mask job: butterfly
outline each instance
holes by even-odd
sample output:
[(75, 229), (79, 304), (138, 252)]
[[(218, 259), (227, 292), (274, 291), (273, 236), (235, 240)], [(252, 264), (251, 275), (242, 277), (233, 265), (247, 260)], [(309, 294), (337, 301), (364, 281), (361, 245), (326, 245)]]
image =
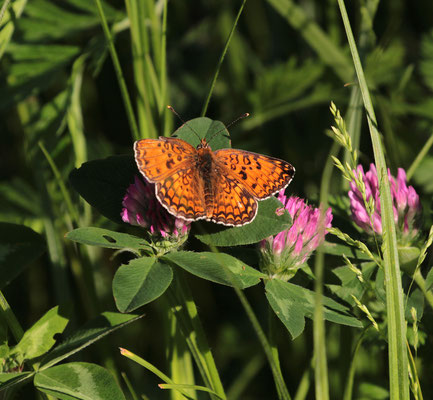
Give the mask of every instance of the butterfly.
[(242, 226), (253, 221), (257, 213), (258, 205), (257, 201), (266, 199), (290, 184), (295, 172), (294, 167), (288, 162), (275, 158), (247, 151), (228, 148), (213, 151), (206, 139), (201, 139), (197, 148), (177, 137), (161, 137), (157, 139), (142, 139), (134, 143), (135, 158), (139, 171), (150, 182), (155, 184), (155, 193), (158, 200), (172, 215), (187, 221), (205, 220), (228, 226)]

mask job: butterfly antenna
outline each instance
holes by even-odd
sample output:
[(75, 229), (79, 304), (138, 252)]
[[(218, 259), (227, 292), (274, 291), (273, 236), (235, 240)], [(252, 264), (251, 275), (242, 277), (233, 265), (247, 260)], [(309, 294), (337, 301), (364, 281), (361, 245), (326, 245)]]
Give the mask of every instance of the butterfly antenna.
[(227, 129), (234, 124), (240, 120), (245, 118), (251, 115), (249, 113), (245, 113), (243, 114), (231, 122), (226, 126), (215, 133), (211, 136), (211, 138), (206, 142), (210, 143), (213, 138), (218, 134), (223, 131)]
[(185, 122), (182, 118), (174, 109), (171, 105), (168, 105), (167, 107), (170, 111), (174, 113), (183, 124), (184, 125), (188, 127), (192, 132), (196, 134), (199, 140), (201, 140), (201, 138), (197, 132), (189, 125)]

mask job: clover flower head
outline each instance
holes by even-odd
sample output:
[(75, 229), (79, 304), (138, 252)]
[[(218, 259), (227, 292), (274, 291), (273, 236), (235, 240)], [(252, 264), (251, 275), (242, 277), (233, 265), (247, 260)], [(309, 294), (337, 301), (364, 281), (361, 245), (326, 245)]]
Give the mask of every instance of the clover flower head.
[(284, 207), (291, 215), (293, 223), (291, 228), (261, 241), (260, 246), (262, 257), (262, 265), (265, 272), (274, 277), (285, 280), (290, 279), (296, 272), (299, 267), (306, 262), (316, 248), (322, 243), (327, 232), (325, 229), (331, 227), (331, 222), (333, 217), (331, 207), (326, 211), (323, 220), (324, 227), (320, 230), (321, 209), (307, 205), (305, 201), (298, 197), (291, 197), (287, 198), (282, 189), (277, 198), (283, 203)]
[(183, 237), (188, 234), (190, 227), (190, 223), (179, 218), (172, 216), (160, 203), (156, 197), (154, 185), (142, 179), (141, 177), (135, 176), (134, 183), (129, 186), (122, 202), (123, 207), (121, 215), (123, 221), (132, 225), (140, 226), (148, 229), (152, 236), (160, 236), (166, 239)]
[[(412, 186), (407, 186), (406, 171), (398, 167), (397, 178), (393, 177), (388, 169), (388, 178), (390, 182), (394, 217), (398, 237), (400, 242), (409, 243), (416, 237), (419, 231), (418, 222), (418, 217), (421, 212), (421, 206), (418, 194)], [(373, 202), (373, 207), (370, 215), (364, 201), (362, 193), (355, 180), (350, 183), (351, 190), (348, 193), (353, 220), (357, 225), (370, 234), (374, 233), (382, 235), (381, 210), (379, 191), (379, 183), (376, 169), (374, 164), (370, 164), (370, 169), (365, 174), (362, 166), (359, 164), (354, 174), (360, 175), (365, 187), (365, 198), (367, 202)]]

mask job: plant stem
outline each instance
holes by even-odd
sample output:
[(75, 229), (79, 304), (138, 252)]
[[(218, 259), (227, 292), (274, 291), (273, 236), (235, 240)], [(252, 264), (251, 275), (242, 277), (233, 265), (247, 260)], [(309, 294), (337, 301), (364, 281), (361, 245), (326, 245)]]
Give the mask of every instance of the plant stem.
[(272, 371), (277, 389), (278, 395), (279, 400), (290, 400), (291, 398), (282, 376), (279, 366), (275, 362), (273, 351), (262, 329), (254, 312), (244, 294), (242, 290), (236, 287), (234, 287), (235, 292), (239, 298), (253, 327), (262, 346)]
[(174, 270), (174, 279), (166, 293), (171, 308), (177, 319), (186, 341), (196, 363), (205, 384), (222, 398), (226, 398), (226, 396), (210, 349), (205, 336), (192, 295), (185, 279), (181, 271)]
[(133, 138), (136, 140), (140, 139), (140, 133), (139, 133), (131, 102), (126, 85), (121, 67), (116, 51), (111, 33), (109, 29), (107, 21), (100, 0), (95, 0), (102, 26), (107, 42), (115, 71), (116, 75), (120, 88), (121, 93), (125, 106), (128, 120), (132, 134)]
[(407, 180), (409, 181), (413, 175), (416, 170), (419, 166), (421, 162), (427, 154), (433, 144), (433, 133), (432, 133), (417, 156), (416, 157), (407, 171)]
[(433, 309), (433, 292), (426, 289), (425, 281), (419, 268), (417, 268), (413, 276), (414, 281), (415, 281), (424, 295), (425, 298), (432, 309)]
[(219, 74), (220, 69), (224, 60), (226, 54), (234, 32), (241, 14), (245, 5), (246, 1), (247, 0), (243, 0), (243, 1), (228, 37), (223, 51), (221, 55), (212, 81), (210, 87), (208, 94), (202, 109), (201, 115), (203, 118), (206, 114), (207, 110), (213, 91), (216, 82)]
[(370, 95), (346, 10), (343, 0), (338, 0), (339, 7), (342, 17), (363, 99), (367, 113), (367, 117), (380, 188), (380, 195), (382, 226), (384, 232), (382, 245), (386, 290), (386, 297), (388, 328), (390, 391), (390, 398), (396, 400), (409, 398), (408, 364), (405, 340), (406, 336), (406, 322), (404, 316), (403, 297), (395, 228), (390, 187), (382, 144)]
[(18, 343), (24, 335), (24, 332), (15, 315), (9, 305), (6, 299), (0, 290), (0, 307), (2, 311), (2, 315), (13, 335), (16, 342)]

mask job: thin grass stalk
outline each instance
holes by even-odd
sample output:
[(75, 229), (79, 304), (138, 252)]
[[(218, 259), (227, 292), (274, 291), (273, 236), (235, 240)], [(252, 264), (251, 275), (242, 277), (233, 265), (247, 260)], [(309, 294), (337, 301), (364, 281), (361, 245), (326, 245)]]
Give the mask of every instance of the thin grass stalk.
[[(278, 371), (279, 375), (283, 376), (282, 375), (279, 357), (278, 348), (278, 333), (277, 322), (276, 320), (277, 318), (272, 308), (268, 302), (268, 339), (270, 348), (274, 363)], [(280, 389), (278, 385), (276, 387), (279, 397), (281, 397)]]
[(0, 290), (0, 308), (2, 312), (2, 318), (6, 323), (10, 330), (14, 338), (17, 343), (20, 341), (24, 334), (24, 332), (21, 326), (14, 313), (3, 294)]
[[(165, 382), (169, 384), (175, 384), (170, 378), (152, 364), (128, 350), (123, 348), (119, 348), (122, 355), (132, 360), (145, 368), (154, 374), (159, 378)], [(190, 396), (182, 389), (178, 389), (187, 399), (192, 400)]]
[[(316, 301), (315, 303), (313, 327), (314, 355), (315, 391), (317, 399), (329, 400), (329, 391), (326, 350), (326, 338), (325, 325), (323, 313), (323, 282), (324, 260), (324, 254), (320, 245), (317, 250), (315, 262), (315, 273), (316, 277), (315, 284)], [(340, 146), (337, 142), (333, 142), (325, 165), (321, 181), (320, 198), (320, 203), (323, 212), (327, 207), (328, 192), (330, 187), (334, 166), (332, 160), (332, 156), (336, 156), (339, 150)], [(324, 229), (324, 225), (323, 221), (324, 215), (322, 211), (321, 216), (321, 222), (318, 229)]]
[(121, 67), (116, 51), (113, 40), (100, 0), (94, 0), (97, 8), (104, 34), (106, 38), (109, 50), (112, 60), (122, 97), (124, 103), (129, 124), (131, 130), (132, 136), (135, 140), (140, 140), (140, 134), (137, 125), (133, 109), (126, 85)]
[[(153, 52), (154, 64), (159, 72), (161, 68), (161, 45), (161, 24), (159, 15), (157, 14), (156, 3), (154, 0), (145, 0), (143, 3), (146, 9), (146, 12), (149, 17), (151, 29), (150, 32), (150, 39), (151, 45)], [(158, 2), (158, 6), (162, 3)]]
[(227, 398), (231, 400), (241, 399), (241, 396), (244, 391), (251, 383), (253, 379), (261, 369), (264, 363), (264, 356), (260, 353), (254, 355), (247, 363), (239, 374), (233, 382), (227, 391)]
[(162, 58), (161, 63), (160, 86), (162, 95), (161, 98), (161, 104), (160, 117), (162, 121), (163, 125), (162, 132), (163, 136), (170, 136), (171, 132), (173, 128), (173, 121), (170, 114), (167, 110), (166, 106), (169, 100), (168, 85), (166, 53), (166, 44), (167, 22), (167, 17), (168, 11), (167, 0), (164, 0), (163, 21), (162, 27), (161, 46), (161, 52)]
[[(40, 163), (37, 157), (27, 155), (27, 161), (32, 167), (33, 172), (33, 177), (39, 196), (37, 200), (41, 210), (41, 218), (44, 228), (44, 232), (47, 245), (47, 250), (50, 261), (52, 278), (54, 283), (55, 297), (57, 303), (63, 303), (71, 300), (71, 292), (67, 270), (67, 263), (62, 241), (57, 232), (55, 224), (56, 217), (54, 212), (55, 206), (52, 202), (53, 197), (49, 193), (49, 188), (50, 184), (45, 179), (44, 174), (40, 171), (45, 171), (46, 163)], [(16, 108), (22, 128), (25, 133), (26, 140), (32, 135), (26, 130), (29, 122), (31, 114), (30, 109), (34, 108), (33, 113), (40, 109), (38, 102), (34, 101), (30, 102), (26, 100), (18, 103)], [(24, 145), (27, 146), (33, 146), (32, 140), (27, 140)]]
[(192, 295), (186, 281), (181, 272), (175, 271), (175, 279), (167, 291), (167, 298), (174, 313), (175, 314), (189, 348), (196, 363), (198, 369), (206, 386), (213, 390), (222, 398), (226, 398), (223, 386), (210, 349), (205, 336), (203, 328), (199, 319), (197, 309), (193, 300)]
[(163, 128), (162, 130), (165, 137), (166, 133), (166, 121), (165, 116), (167, 112), (166, 104), (167, 100), (167, 77), (166, 54), (166, 45), (167, 23), (167, 17), (168, 11), (167, 0), (163, 0), (163, 5), (162, 27), (161, 38), (161, 44), (160, 42), (161, 50), (160, 49), (161, 56), (161, 60), (159, 80), (159, 84), (161, 96), (158, 99), (159, 117), (163, 124)]
[(407, 171), (407, 180), (409, 181), (412, 177), (418, 167), (431, 148), (433, 144), (433, 133), (432, 133), (416, 157)]
[(271, 347), (264, 333), (254, 312), (242, 290), (235, 286), (234, 289), (253, 327), (262, 346), (266, 356), (272, 372), (277, 390), (279, 400), (290, 400), (291, 398), (285, 383), (278, 365), (275, 362), (273, 352)]
[(388, 345), (390, 388), (390, 398), (394, 400), (409, 399), (408, 365), (407, 352), (405, 341), (406, 335), (406, 322), (404, 318), (403, 298), (395, 229), (391, 195), (384, 154), (375, 116), (369, 92), (356, 46), (347, 13), (343, 0), (338, 1), (351, 52), (365, 107), (367, 112), (367, 116), (380, 188), (381, 213), (383, 232), (383, 242), (382, 246), (384, 265), (388, 326)]
[(121, 375), (131, 396), (132, 400), (139, 400), (139, 399), (126, 373), (125, 372), (121, 372)]
[[(75, 159), (74, 164), (76, 168), (79, 168), (83, 163), (87, 161), (87, 147), (86, 138), (84, 132), (84, 126), (81, 105), (81, 93), (85, 61), (88, 55), (82, 55), (75, 60), (72, 68), (72, 72), (70, 77), (71, 97), (67, 112), (67, 123), (73, 146)], [(80, 201), (85, 212), (80, 217), (82, 225), (86, 226), (90, 224), (92, 212), (90, 204), (80, 197)]]
[(159, 95), (153, 91), (151, 79), (152, 75), (151, 66), (148, 61), (151, 60), (152, 48), (150, 42), (147, 24), (152, 15), (152, 7), (150, 10), (143, 1), (137, 0), (126, 0), (128, 15), (131, 22), (131, 39), (133, 58), (134, 77), (137, 91), (136, 98), (136, 104), (140, 131), (143, 137), (148, 138), (157, 137), (157, 132), (154, 119), (154, 110), (156, 106), (155, 98)]
[(203, 118), (206, 114), (209, 103), (216, 83), (219, 73), (221, 67), (223, 62), (229, 46), (236, 27), (243, 10), (247, 0), (243, 0), (242, 4), (235, 19), (234, 23), (230, 32), (219, 60), (217, 66), (214, 76), (209, 89), (208, 95), (205, 101), (202, 110), (201, 115)]
[(417, 269), (414, 274), (413, 277), (414, 281), (415, 281), (422, 292), (429, 305), (432, 309), (433, 311), (433, 293), (431, 290), (427, 290), (425, 281), (424, 277), (423, 277), (420, 269)]
[(365, 334), (370, 327), (369, 326), (362, 332), (357, 341), (354, 349), (352, 355), (352, 357), (347, 377), (346, 382), (344, 393), (343, 400), (351, 400), (352, 398), (353, 385), (355, 376), (357, 356), (358, 356)]
[[(363, 109), (362, 96), (360, 91), (358, 85), (352, 87), (347, 113), (345, 119), (347, 123), (347, 130), (351, 138), (352, 142), (352, 148), (359, 153), (359, 146), (360, 142), (362, 121), (363, 113)], [(344, 153), (343, 166), (347, 163), (351, 164), (351, 160), (352, 158), (350, 152), (345, 148)], [(342, 188), (347, 191), (349, 187), (349, 182), (345, 179), (342, 179)]]
[[(193, 367), (191, 357), (186, 344), (185, 339), (179, 327), (179, 322), (175, 315), (166, 302), (163, 303), (166, 309), (167, 319), (167, 328), (168, 332), (167, 345), (167, 357), (170, 367), (170, 375), (173, 381), (183, 384), (195, 385)], [(183, 398), (182, 394), (177, 391), (170, 391), (170, 398), (173, 400), (182, 400)], [(187, 389), (187, 393), (193, 398), (196, 398), (195, 392)]]
[[(410, 372), (413, 378), (412, 379), (413, 381), (412, 392), (414, 396), (415, 400), (423, 400), (423, 396), (416, 366), (416, 359), (415, 359), (414, 359), (411, 351), (410, 346), (408, 341), (406, 341), (407, 345), (409, 362)], [(415, 358), (416, 358), (416, 354), (415, 353)]]
[[(347, 129), (351, 137), (352, 145), (353, 150), (359, 154), (359, 149), (361, 134), (361, 130), (363, 114), (363, 104), (361, 92), (357, 83), (352, 86), (348, 110), (346, 115)], [(363, 60), (367, 54), (368, 49), (374, 45), (373, 40), (374, 36), (373, 27), (373, 22), (377, 9), (378, 2), (375, 0), (369, 0), (361, 5), (362, 11), (360, 14), (361, 20), (360, 24), (359, 45), (361, 57)], [(344, 165), (348, 162), (350, 166), (351, 154), (346, 148), (344, 151)], [(346, 191), (349, 187), (349, 182), (345, 179), (343, 179), (343, 185)]]
[(78, 225), (79, 217), (78, 212), (75, 207), (70, 197), (67, 189), (60, 172), (57, 167), (54, 161), (46, 149), (43, 143), (39, 140), (38, 144), (46, 159), (49, 164), (61, 192), (67, 208), (70, 217), (73, 222), (75, 227), (79, 226)]
[(304, 400), (307, 398), (309, 390), (311, 385), (312, 367), (314, 364), (314, 358), (313, 358), (310, 364), (305, 370), (299, 382), (299, 384), (295, 394), (294, 400)]

